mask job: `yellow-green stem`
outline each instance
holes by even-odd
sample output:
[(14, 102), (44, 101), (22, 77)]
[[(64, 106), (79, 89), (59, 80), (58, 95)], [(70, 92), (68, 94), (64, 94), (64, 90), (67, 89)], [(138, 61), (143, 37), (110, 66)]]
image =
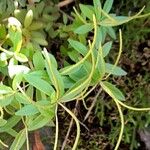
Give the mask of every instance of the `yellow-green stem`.
[(61, 103), (57, 103), (66, 110), (72, 117), (74, 119), (76, 123), (77, 129), (77, 133), (76, 137), (72, 150), (76, 150), (80, 136), (80, 125), (78, 120), (74, 114), (66, 107), (62, 104)]

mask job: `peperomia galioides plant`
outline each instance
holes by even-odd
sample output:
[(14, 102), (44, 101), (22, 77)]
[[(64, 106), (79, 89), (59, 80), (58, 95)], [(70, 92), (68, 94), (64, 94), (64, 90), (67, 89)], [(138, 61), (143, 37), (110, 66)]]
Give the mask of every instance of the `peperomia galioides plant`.
[[(142, 15), (143, 7), (135, 16), (117, 16), (111, 13), (110, 12), (113, 2), (113, 0), (107, 0), (102, 8), (100, 0), (94, 0), (94, 6), (79, 4), (81, 14), (74, 8), (73, 18), (74, 17), (72, 24), (68, 25), (69, 30), (65, 31), (68, 36), (68, 50), (66, 55), (73, 63), (66, 61), (61, 69), (55, 57), (55, 56), (48, 52), (47, 49), (42, 47), (47, 45), (46, 36), (51, 26), (48, 26), (48, 21), (44, 21), (49, 12), (35, 10), (39, 6), (44, 8), (44, 1), (35, 6), (29, 6), (27, 10), (21, 10), (15, 6), (13, 12), (5, 18), (1, 18), (0, 27), (0, 77), (1, 81), (0, 88), (0, 134), (6, 133), (14, 138), (13, 144), (9, 146), (10, 150), (19, 149), (26, 143), (26, 149), (29, 149), (28, 133), (48, 125), (52, 124), (55, 118), (56, 133), (55, 136), (54, 150), (57, 149), (59, 130), (58, 129), (59, 120), (58, 122), (57, 111), (59, 105), (63, 108), (72, 116), (76, 123), (77, 127), (77, 135), (72, 149), (75, 150), (77, 146), (80, 136), (80, 124), (76, 116), (63, 104), (75, 100), (84, 100), (93, 89), (99, 86), (112, 98), (118, 109), (121, 121), (121, 125), (120, 134), (114, 150), (118, 149), (123, 134), (124, 124), (124, 119), (121, 107), (125, 107), (135, 111), (149, 111), (150, 108), (136, 108), (124, 104), (125, 98), (121, 91), (114, 85), (108, 81), (110, 75), (122, 76), (127, 74), (124, 70), (117, 66), (122, 52), (122, 33), (119, 29), (119, 37), (120, 45), (118, 55), (114, 64), (107, 63), (105, 58), (109, 54), (112, 47), (112, 40), (105, 42), (108, 35), (113, 39), (116, 39), (116, 35), (113, 27), (118, 26), (131, 20), (147, 16), (150, 14)], [(13, 128), (20, 123), (24, 125), (19, 132)], [(0, 139), (0, 143), (5, 147), (8, 147), (4, 140)], [(38, 15), (44, 17), (39, 21), (37, 22)], [(89, 34), (93, 34), (92, 39), (88, 38)]]

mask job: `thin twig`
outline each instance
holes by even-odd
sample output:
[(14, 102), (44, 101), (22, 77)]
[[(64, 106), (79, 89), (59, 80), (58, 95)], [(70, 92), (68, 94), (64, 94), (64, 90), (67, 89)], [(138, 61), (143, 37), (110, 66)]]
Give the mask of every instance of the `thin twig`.
[[(64, 150), (65, 147), (69, 136), (71, 131), (71, 127), (72, 129), (74, 119), (72, 118), (70, 122), (68, 130), (62, 145), (61, 150)], [(77, 109), (79, 102), (77, 99), (74, 110), (74, 114), (77, 115)]]
[(92, 110), (96, 103), (98, 97), (102, 90), (102, 88), (100, 88), (97, 93), (93, 100), (93, 101), (88, 111), (85, 116), (83, 121), (85, 121), (89, 116)]
[(75, 1), (73, 0), (65, 0), (63, 1), (58, 3), (57, 6), (58, 7), (60, 8), (65, 6)]

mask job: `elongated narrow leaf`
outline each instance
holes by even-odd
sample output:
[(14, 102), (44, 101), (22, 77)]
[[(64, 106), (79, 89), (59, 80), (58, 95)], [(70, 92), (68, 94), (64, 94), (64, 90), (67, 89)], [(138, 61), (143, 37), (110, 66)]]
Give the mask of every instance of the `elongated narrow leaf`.
[(100, 43), (97, 55), (96, 66), (95, 67), (95, 71), (93, 77), (93, 81), (98, 82), (103, 79), (103, 77), (105, 74), (105, 61), (103, 55), (103, 50), (101, 44), (102, 43)]
[(21, 119), (21, 117), (19, 116), (14, 116), (16, 115), (13, 116), (6, 121), (8, 122), (4, 125), (6, 126), (0, 127), (0, 133), (5, 132), (9, 130), (15, 126)]
[(73, 85), (74, 86), (70, 88), (60, 100), (62, 102), (67, 102), (72, 100), (78, 95), (87, 87), (89, 83), (86, 79), (88, 78), (86, 77), (83, 78), (78, 81), (78, 82)]
[(112, 46), (112, 42), (111, 41), (106, 43), (105, 43), (102, 48), (103, 50), (103, 57), (106, 57), (109, 53)]
[(41, 52), (37, 51), (33, 56), (33, 63), (37, 71), (38, 70), (44, 70), (45, 65), (43, 56), (42, 56)]
[(111, 73), (111, 74), (119, 76), (123, 76), (127, 74), (123, 69), (117, 66), (113, 67), (115, 66), (112, 64), (106, 63), (106, 71), (107, 73)]
[(94, 7), (95, 15), (96, 13), (96, 18), (99, 22), (101, 18), (101, 10), (100, 12), (101, 8), (101, 4), (100, 0), (93, 0)]
[(54, 90), (50, 84), (46, 81), (42, 79), (38, 76), (34, 76), (31, 74), (27, 74), (25, 75), (24, 76), (25, 79), (28, 83), (29, 81), (29, 85), (30, 84), (42, 92), (50, 96), (53, 92)]
[(18, 87), (18, 84), (19, 86), (22, 81), (23, 77), (23, 75), (21, 74), (19, 74), (15, 76), (13, 80), (12, 85), (12, 86), (15, 91)]
[(30, 104), (30, 101), (29, 101), (27, 96), (26, 96), (21, 93), (17, 92), (16, 94), (15, 92), (15, 98), (19, 103), (24, 104)]
[[(87, 72), (85, 68), (83, 67), (82, 67), (78, 69), (78, 71), (71, 73), (69, 75), (70, 78), (75, 81), (79, 81), (81, 79), (85, 76), (87, 76)], [(90, 65), (90, 67), (91, 67), (91, 66)]]
[(47, 72), (51, 81), (55, 88), (57, 92), (57, 98), (59, 98), (64, 92), (64, 84), (61, 76), (56, 67), (53, 63), (52, 61), (53, 57), (50, 53), (49, 55), (47, 51), (45, 48), (44, 54), (45, 60), (45, 64)]
[(80, 4), (79, 5), (79, 6), (81, 10), (81, 11), (85, 17), (86, 17), (91, 20), (93, 20), (93, 16), (94, 12), (90, 7), (91, 6)]
[(69, 44), (77, 51), (84, 56), (87, 54), (87, 50), (86, 46), (79, 42), (71, 39), (68, 39)]
[(15, 30), (12, 28), (10, 28), (9, 31), (9, 37), (11, 40), (13, 44), (13, 48), (14, 52), (19, 52), (21, 48), (22, 44), (22, 34), (21, 29)]
[(17, 134), (15, 139), (12, 144), (9, 150), (20, 150), (24, 143), (25, 143), (26, 139), (26, 130), (24, 129), (22, 130)]
[(116, 87), (112, 84), (109, 82), (105, 81), (100, 83), (104, 91), (110, 95), (113, 99), (121, 100), (125, 100), (125, 98), (121, 91)]
[(4, 107), (10, 104), (14, 98), (14, 94), (7, 94), (9, 95), (1, 96), (0, 97), (0, 107)]
[(15, 115), (21, 116), (25, 116), (37, 114), (39, 111), (34, 105), (30, 104), (28, 105), (26, 105), (16, 112)]
[(9, 87), (5, 85), (0, 84), (0, 94), (4, 94), (13, 93), (13, 90)]
[(106, 0), (104, 5), (103, 10), (107, 13), (109, 13), (112, 7), (113, 1), (114, 0)]
[(74, 30), (75, 33), (80, 34), (85, 34), (89, 32), (93, 29), (93, 25), (91, 24), (87, 24), (83, 25)]
[(18, 60), (20, 62), (27, 62), (28, 60), (28, 59), (24, 54), (20, 53), (15, 53), (15, 55), (14, 55), (17, 61)]
[(0, 127), (4, 126), (7, 122), (7, 120), (0, 118)]
[(110, 27), (105, 27), (107, 28), (107, 32), (110, 37), (114, 39), (116, 39), (116, 34), (114, 28)]
[(46, 117), (42, 115), (40, 115), (38, 116), (28, 124), (28, 130), (31, 131), (36, 130), (43, 127), (44, 126), (50, 122), (52, 118)]

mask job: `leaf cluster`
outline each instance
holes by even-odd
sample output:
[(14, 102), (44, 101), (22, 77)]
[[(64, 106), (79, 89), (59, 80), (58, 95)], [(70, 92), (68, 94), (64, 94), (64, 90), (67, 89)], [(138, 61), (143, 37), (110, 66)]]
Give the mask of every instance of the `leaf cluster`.
[[(125, 98), (121, 91), (114, 85), (107, 80), (110, 75), (121, 76), (127, 73), (117, 65), (122, 51), (122, 34), (120, 29), (119, 36), (120, 46), (117, 58), (114, 64), (107, 62), (106, 58), (112, 48), (113, 40), (117, 37), (113, 28), (115, 26), (117, 26), (127, 22), (133, 19), (143, 17), (143, 15), (140, 15), (143, 9), (134, 16), (130, 17), (124, 16), (117, 16), (110, 12), (113, 2), (113, 0), (107, 0), (102, 8), (100, 0), (94, 0), (94, 6), (81, 4), (79, 5), (81, 12), (79, 13), (74, 7), (73, 20), (69, 25), (64, 18), (64, 25), (61, 24), (61, 28), (56, 27), (59, 25), (57, 21), (60, 16), (59, 9), (51, 3), (46, 1), (42, 1), (33, 5), (25, 5), (25, 7), (19, 2), (12, 3), (12, 7), (8, 5), (12, 1), (6, 1), (7, 3), (8, 8), (2, 9), (1, 15), (7, 10), (8, 14), (5, 18), (1, 17), (0, 28), (0, 76), (1, 80), (0, 87), (0, 132), (1, 134), (5, 132), (15, 138), (9, 149), (20, 149), (26, 140), (27, 148), (29, 150), (28, 132), (34, 131), (44, 126), (53, 124), (54, 118), (56, 121), (56, 138), (54, 146), (54, 150), (57, 148), (58, 128), (57, 109), (59, 105), (67, 111), (74, 119), (77, 125), (77, 136), (73, 148), (76, 149), (80, 134), (80, 128), (78, 119), (75, 116), (69, 109), (65, 107), (63, 103), (75, 100), (83, 100), (98, 84), (107, 93), (109, 94), (116, 104), (119, 111), (122, 124), (122, 126), (117, 144), (115, 149), (117, 149), (121, 140), (124, 124), (124, 119), (121, 109), (121, 105), (130, 109), (137, 110), (149, 110), (149, 108), (143, 109), (134, 108), (127, 106), (122, 102)], [(61, 46), (60, 51), (64, 51), (65, 57), (69, 58), (71, 62), (67, 59), (63, 62), (63, 67), (58, 66), (58, 62), (55, 57), (44, 47), (49, 44), (47, 40), (49, 38), (55, 38), (57, 35), (60, 38), (68, 38), (68, 40), (65, 44)], [(24, 127), (18, 132), (13, 128), (22, 121)], [(0, 2), (0, 6), (6, 5), (4, 1)], [(0, 141), (4, 146), (8, 146), (1, 141)]]

